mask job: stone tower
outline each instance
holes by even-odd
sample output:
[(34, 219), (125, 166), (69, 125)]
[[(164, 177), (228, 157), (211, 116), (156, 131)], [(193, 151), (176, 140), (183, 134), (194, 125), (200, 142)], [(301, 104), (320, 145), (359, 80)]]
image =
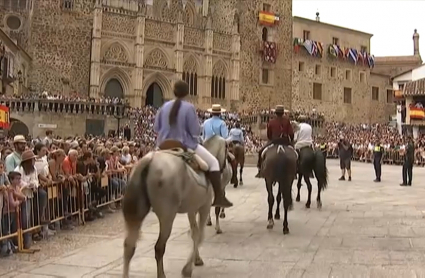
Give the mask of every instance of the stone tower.
[(419, 34), (417, 33), (417, 29), (414, 30), (413, 39), (414, 51), (414, 55), (420, 56), (418, 55), (420, 55), (419, 48)]
[[(256, 109), (262, 109), (274, 106), (278, 104), (283, 104), (290, 109), (291, 104), (292, 80), (292, 0), (269, 0), (266, 2), (255, 0), (209, 0), (209, 5), (213, 23), (213, 29), (221, 31), (231, 32), (232, 22), (237, 21), (240, 37), (240, 86), (239, 90), (241, 104), (240, 108), (249, 110)], [(272, 64), (263, 61), (262, 56), (260, 52), (264, 28), (267, 28), (267, 41), (275, 42), (278, 48), (276, 63)], [(278, 25), (271, 27), (267, 27), (259, 25), (259, 12), (264, 10), (279, 15), (280, 21)], [(268, 70), (268, 84), (263, 83), (262, 76), (263, 70)]]
[(31, 0), (0, 0), (0, 27), (14, 40), (20, 45), (26, 49), (28, 48), (28, 44), (30, 35), (31, 26), (32, 4)]

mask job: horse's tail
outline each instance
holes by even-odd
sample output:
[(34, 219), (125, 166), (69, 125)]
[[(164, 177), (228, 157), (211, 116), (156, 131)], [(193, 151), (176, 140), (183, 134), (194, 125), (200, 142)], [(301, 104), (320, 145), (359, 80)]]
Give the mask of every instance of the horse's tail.
[(315, 165), (314, 170), (319, 186), (319, 190), (323, 191), (327, 188), (328, 182), (328, 170), (326, 164), (326, 159), (322, 151), (318, 150), (315, 154)]
[(152, 160), (152, 153), (149, 153), (139, 160), (133, 169), (130, 175), (127, 186), (125, 194), (123, 200), (123, 208), (122, 208), (125, 220), (128, 220), (141, 217), (143, 218), (147, 215), (139, 215), (139, 213), (144, 214), (144, 210), (145, 211), (150, 209), (151, 205), (147, 189), (147, 176), (149, 172), (149, 167)]
[(273, 172), (273, 176), (274, 180), (278, 182), (282, 182), (287, 176), (287, 167), (284, 166), (287, 164), (287, 159), (286, 155), (282, 154), (283, 153), (278, 153), (275, 162)]

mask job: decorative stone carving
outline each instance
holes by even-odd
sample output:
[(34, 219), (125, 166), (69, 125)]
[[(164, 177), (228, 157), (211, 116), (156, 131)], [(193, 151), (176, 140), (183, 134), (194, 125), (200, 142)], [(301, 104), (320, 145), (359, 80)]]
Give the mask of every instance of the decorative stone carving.
[(184, 72), (193, 73), (197, 73), (197, 64), (193, 56), (189, 56), (184, 63), (183, 70)]
[(150, 67), (166, 69), (168, 65), (166, 56), (165, 55), (160, 49), (156, 49), (152, 51), (146, 59), (144, 65), (148, 67)]
[(213, 48), (217, 50), (220, 50), (231, 51), (231, 36), (229, 35), (222, 34), (218, 33), (214, 33), (213, 38)]
[(173, 24), (168, 23), (149, 20), (146, 20), (145, 25), (145, 36), (148, 38), (158, 39), (166, 41), (175, 41), (175, 36), (174, 38), (175, 33)]
[(134, 34), (135, 32), (135, 25), (136, 25), (134, 20), (130, 20), (128, 17), (112, 14), (104, 14), (102, 21), (102, 30), (106, 30), (115, 32), (119, 33)]
[(124, 62), (128, 62), (128, 57), (126, 51), (120, 44), (116, 43), (115, 43), (111, 45), (105, 53), (103, 58), (108, 61), (115, 61)]
[(204, 46), (204, 42), (205, 38), (204, 37), (204, 33), (202, 30), (188, 27), (185, 27), (184, 34), (184, 44), (189, 45), (195, 46), (202, 47)]
[(187, 3), (184, 10), (183, 17), (183, 23), (187, 26), (193, 26), (194, 24), (194, 11), (191, 6), (191, 3)]
[(214, 64), (212, 74), (213, 72), (213, 76), (222, 77), (226, 77), (226, 67), (222, 61), (218, 61)]

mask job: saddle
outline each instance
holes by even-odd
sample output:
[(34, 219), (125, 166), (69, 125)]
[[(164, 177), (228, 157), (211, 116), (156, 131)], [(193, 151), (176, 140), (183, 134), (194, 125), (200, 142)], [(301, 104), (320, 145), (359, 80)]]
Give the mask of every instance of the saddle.
[(163, 152), (171, 154), (181, 158), (184, 162), (196, 172), (207, 172), (209, 169), (208, 164), (192, 150), (185, 147), (181, 142), (174, 140), (165, 140), (159, 147), (159, 152)]

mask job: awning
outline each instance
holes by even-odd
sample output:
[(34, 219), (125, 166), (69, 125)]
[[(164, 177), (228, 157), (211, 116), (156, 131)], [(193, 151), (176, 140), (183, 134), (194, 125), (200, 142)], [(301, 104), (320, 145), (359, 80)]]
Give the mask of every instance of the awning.
[(409, 82), (405, 84), (403, 92), (404, 97), (405, 96), (425, 96), (425, 78)]

